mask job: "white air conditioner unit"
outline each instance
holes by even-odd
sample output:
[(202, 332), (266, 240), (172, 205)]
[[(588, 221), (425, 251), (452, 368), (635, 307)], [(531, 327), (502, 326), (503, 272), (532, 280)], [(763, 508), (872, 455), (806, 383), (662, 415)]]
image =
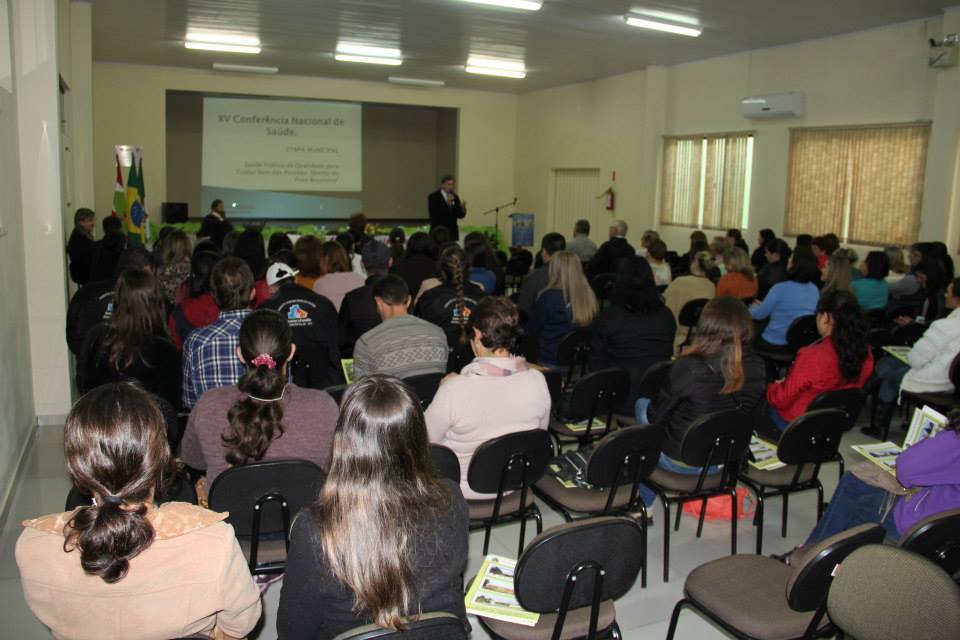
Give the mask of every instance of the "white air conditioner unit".
[(805, 105), (804, 94), (797, 92), (786, 93), (772, 94), (761, 96), (752, 96), (743, 98), (741, 102), (741, 111), (743, 116), (747, 118), (769, 118), (803, 116)]

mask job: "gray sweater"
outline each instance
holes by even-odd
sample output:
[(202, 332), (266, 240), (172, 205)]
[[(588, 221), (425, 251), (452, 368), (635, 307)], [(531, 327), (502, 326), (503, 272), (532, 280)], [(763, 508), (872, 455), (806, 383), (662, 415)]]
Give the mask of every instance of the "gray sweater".
[(363, 334), (357, 341), (354, 348), (354, 379), (367, 375), (378, 373), (391, 375), (402, 378), (429, 373), (443, 373), (446, 369), (448, 357), (448, 343), (443, 329), (428, 321), (409, 315), (403, 315), (390, 318)]

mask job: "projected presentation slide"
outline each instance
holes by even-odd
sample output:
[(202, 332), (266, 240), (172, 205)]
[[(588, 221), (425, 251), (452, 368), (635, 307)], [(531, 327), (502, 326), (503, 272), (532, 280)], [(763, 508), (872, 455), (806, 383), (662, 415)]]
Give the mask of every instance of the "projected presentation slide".
[(204, 97), (203, 102), (202, 186), (255, 191), (362, 192), (361, 135), (361, 104), (338, 102)]

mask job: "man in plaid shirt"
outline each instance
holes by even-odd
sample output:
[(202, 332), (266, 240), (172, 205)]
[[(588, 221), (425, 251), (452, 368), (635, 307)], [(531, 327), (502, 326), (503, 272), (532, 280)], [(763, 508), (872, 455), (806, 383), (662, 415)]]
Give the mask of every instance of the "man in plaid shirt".
[(182, 363), (183, 383), (182, 401), (185, 408), (190, 411), (205, 392), (210, 389), (236, 384), (245, 370), (245, 366), (237, 354), (241, 324), (250, 313), (249, 306), (255, 295), (253, 274), (246, 262), (237, 257), (228, 257), (217, 262), (211, 273), (212, 294), (220, 310), (218, 319), (211, 324), (192, 331), (184, 342)]

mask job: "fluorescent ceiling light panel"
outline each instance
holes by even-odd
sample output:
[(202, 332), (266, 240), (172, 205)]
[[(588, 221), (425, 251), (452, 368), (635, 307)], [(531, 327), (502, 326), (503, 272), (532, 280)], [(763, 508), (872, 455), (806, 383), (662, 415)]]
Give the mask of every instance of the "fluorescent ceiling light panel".
[(526, 75), (525, 71), (512, 71), (492, 68), (467, 65), (464, 70), (469, 73), (520, 79), (524, 79)]
[(213, 33), (187, 32), (186, 41), (209, 43), (228, 44), (258, 47), (261, 43), (257, 37), (231, 34)]
[(505, 8), (535, 11), (541, 9), (542, 5), (542, 0), (463, 0), (471, 3)]
[(185, 48), (193, 50), (201, 50), (236, 53), (259, 54), (262, 49), (258, 46), (237, 45), (201, 42), (185, 41)]
[(431, 87), (440, 87), (445, 86), (445, 82), (438, 80), (411, 78), (396, 76), (389, 76), (388, 81), (392, 83), (405, 85)]
[(626, 15), (625, 18), (626, 23), (631, 26), (681, 35), (692, 37), (698, 37), (702, 34), (702, 29), (662, 22), (630, 15)]
[(351, 62), (397, 66), (402, 65), (402, 60), (397, 58), (390, 58), (366, 56), (346, 54), (336, 54), (335, 57), (336, 61)]
[(368, 57), (401, 59), (402, 55), (399, 49), (393, 48), (344, 43), (339, 43), (336, 49), (336, 53)]
[(481, 56), (470, 56), (464, 69), (469, 73), (488, 75), (521, 79), (526, 76), (526, 70), (523, 62), (518, 61), (493, 58), (489, 58)]
[(248, 65), (217, 63), (212, 63), (213, 70), (222, 71), (244, 73), (269, 74), (275, 74), (279, 71), (278, 67), (266, 66)]

